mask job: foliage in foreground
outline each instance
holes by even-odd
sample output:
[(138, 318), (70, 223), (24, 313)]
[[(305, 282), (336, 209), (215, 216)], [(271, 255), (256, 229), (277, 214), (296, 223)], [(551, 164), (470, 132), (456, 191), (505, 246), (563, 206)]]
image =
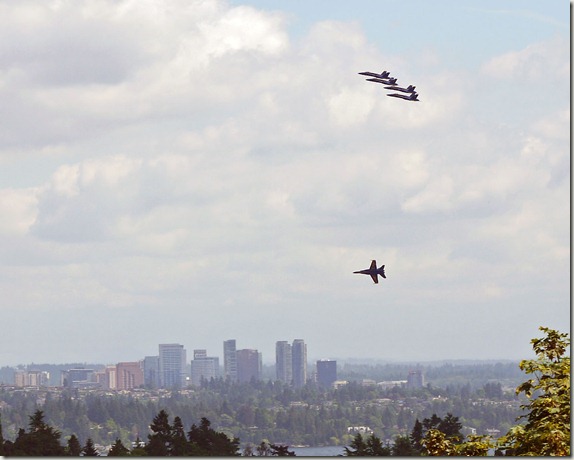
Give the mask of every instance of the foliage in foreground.
[(468, 441), (457, 445), (447, 438), (445, 434), (438, 430), (430, 430), (422, 441), (427, 455), (444, 456), (474, 456), (485, 455), (494, 448), (497, 453), (516, 456), (570, 456), (570, 442), (571, 438), (570, 421), (570, 356), (566, 354), (570, 344), (569, 335), (544, 327), (539, 327), (546, 337), (531, 340), (537, 358), (532, 360), (523, 360), (520, 364), (520, 369), (534, 376), (516, 388), (516, 394), (524, 393), (531, 401), (521, 406), (527, 413), (519, 418), (526, 418), (526, 423), (512, 427), (506, 435), (495, 441), (485, 436), (470, 436)]
[(458, 418), (449, 414), (443, 419), (434, 415), (429, 419), (424, 419), (422, 423), (417, 420), (410, 437), (396, 437), (394, 447), (384, 446), (374, 434), (365, 441), (359, 433), (351, 444), (351, 449), (345, 447), (345, 455), (350, 456), (398, 455), (405, 456), (419, 455), (434, 456), (487, 456), (491, 451), (499, 455), (526, 456), (570, 456), (570, 358), (566, 353), (570, 345), (569, 335), (544, 327), (539, 327), (546, 337), (531, 340), (537, 358), (532, 360), (523, 360), (520, 364), (521, 369), (534, 377), (518, 386), (516, 394), (524, 393), (530, 402), (521, 406), (527, 413), (518, 419), (526, 418), (526, 423), (512, 427), (505, 436), (495, 440), (488, 436), (469, 435), (463, 443)]

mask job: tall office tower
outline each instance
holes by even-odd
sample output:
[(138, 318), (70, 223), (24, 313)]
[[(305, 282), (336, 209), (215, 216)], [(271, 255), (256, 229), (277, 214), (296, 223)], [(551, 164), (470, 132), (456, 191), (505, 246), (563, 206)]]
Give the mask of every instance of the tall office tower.
[(307, 347), (303, 339), (294, 339), (292, 346), (292, 377), (294, 388), (301, 388), (306, 384), (307, 376)]
[(154, 389), (159, 387), (159, 356), (146, 356), (143, 361), (144, 379), (144, 385), (148, 388)]
[(116, 389), (117, 387), (117, 369), (116, 365), (107, 365), (104, 370), (105, 374), (105, 381), (104, 388), (111, 389)]
[(337, 364), (335, 360), (319, 360), (316, 362), (317, 382), (321, 387), (330, 388), (337, 379)]
[(225, 379), (228, 379), (233, 382), (237, 381), (237, 366), (236, 343), (236, 339), (231, 339), (224, 341), (224, 375)]
[(121, 362), (116, 365), (116, 388), (119, 390), (129, 390), (140, 387), (144, 385), (144, 374), (141, 362)]
[(165, 388), (183, 388), (186, 384), (186, 352), (182, 344), (159, 344), (159, 379), (160, 387)]
[(290, 384), (292, 380), (292, 354), (291, 345), (286, 341), (277, 341), (276, 344), (276, 379), (283, 382)]
[(239, 382), (249, 382), (253, 377), (256, 381), (261, 379), (262, 362), (261, 355), (257, 350), (251, 349), (236, 350), (237, 364), (237, 378)]
[(203, 378), (208, 381), (212, 378), (216, 379), (219, 375), (219, 357), (208, 357), (205, 349), (194, 350), (194, 360), (191, 361), (191, 381), (194, 386), (200, 386)]
[(424, 377), (421, 370), (411, 370), (408, 375), (407, 378), (407, 388), (422, 388), (424, 385)]

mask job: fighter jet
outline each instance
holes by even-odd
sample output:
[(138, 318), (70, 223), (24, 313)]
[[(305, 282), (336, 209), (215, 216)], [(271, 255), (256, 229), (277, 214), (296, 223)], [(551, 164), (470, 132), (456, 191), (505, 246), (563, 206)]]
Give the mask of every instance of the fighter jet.
[(387, 71), (383, 71), (383, 72), (379, 74), (372, 72), (361, 72), (358, 74), (379, 78), (388, 78), (390, 75), (391, 74)]
[(404, 88), (396, 86), (388, 86), (383, 88), (390, 90), (394, 90), (403, 92), (407, 93), (411, 93), (415, 92), (415, 86), (411, 85), (410, 85), (406, 88)]
[(375, 78), (365, 79), (368, 81), (370, 81), (380, 83), (387, 85), (396, 85), (397, 79), (392, 77), (391, 77), (387, 79)]
[(408, 95), (396, 94), (387, 94), (387, 96), (400, 98), (404, 99), (408, 101), (419, 101), (418, 97), (418, 93), (414, 92), (413, 92)]
[(377, 270), (376, 261), (377, 260), (372, 260), (371, 264), (369, 269), (362, 270), (353, 272), (353, 273), (358, 274), (367, 274), (371, 276), (374, 282), (374, 283), (378, 284), (378, 275), (382, 276), (382, 278), (386, 278), (384, 270), (385, 265), (383, 265), (379, 268)]

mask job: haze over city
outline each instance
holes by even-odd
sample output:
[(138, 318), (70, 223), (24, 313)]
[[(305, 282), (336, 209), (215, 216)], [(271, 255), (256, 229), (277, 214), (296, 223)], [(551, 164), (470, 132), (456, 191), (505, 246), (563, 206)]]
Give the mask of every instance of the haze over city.
[[(570, 329), (570, 3), (563, 1), (326, 1), (91, 1), (0, 1), (0, 271), (1, 309), (0, 364), (133, 361), (157, 352), (157, 343), (175, 343), (221, 356), (223, 340), (236, 339), (239, 348), (258, 348), (266, 363), (274, 362), (276, 341), (302, 338), (308, 344), (309, 362), (321, 358), (357, 358), (405, 361), (452, 359), (520, 359), (532, 356), (531, 343), (541, 325), (565, 331)], [(401, 86), (416, 85), (419, 103), (389, 98), (382, 86), (367, 82), (358, 72), (388, 70)], [(372, 259), (385, 266), (387, 278), (375, 285), (369, 277), (352, 273), (368, 267)]]

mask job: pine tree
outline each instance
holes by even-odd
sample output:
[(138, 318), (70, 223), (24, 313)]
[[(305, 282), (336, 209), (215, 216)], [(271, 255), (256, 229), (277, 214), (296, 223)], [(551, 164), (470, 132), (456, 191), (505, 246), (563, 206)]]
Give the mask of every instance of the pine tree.
[(30, 415), (29, 429), (27, 433), (22, 429), (19, 430), (18, 436), (11, 447), (12, 455), (37, 456), (61, 456), (65, 455), (65, 450), (60, 444), (61, 433), (48, 425), (44, 421), (44, 415), (41, 410), (37, 410), (32, 417)]
[(162, 409), (154, 419), (150, 427), (150, 428), (153, 433), (148, 435), (148, 442), (145, 447), (145, 450), (149, 456), (154, 456), (161, 457), (170, 455), (170, 448), (172, 444), (172, 427), (169, 423), (169, 417), (166, 411)]
[(114, 444), (110, 449), (108, 453), (108, 456), (128, 456), (131, 454), (130, 453), (129, 449), (124, 446), (122, 442), (119, 438), (117, 438)]
[(80, 456), (82, 451), (82, 448), (80, 443), (76, 435), (74, 434), (73, 433), (67, 443), (66, 452), (67, 457), (68, 456)]
[(99, 456), (98, 452), (95, 448), (92, 438), (88, 438), (85, 445), (82, 450), (83, 456)]

